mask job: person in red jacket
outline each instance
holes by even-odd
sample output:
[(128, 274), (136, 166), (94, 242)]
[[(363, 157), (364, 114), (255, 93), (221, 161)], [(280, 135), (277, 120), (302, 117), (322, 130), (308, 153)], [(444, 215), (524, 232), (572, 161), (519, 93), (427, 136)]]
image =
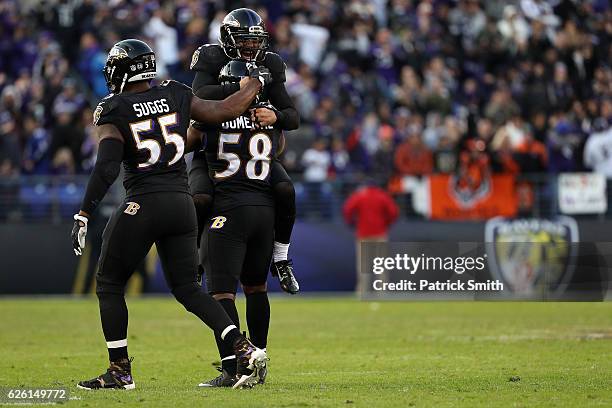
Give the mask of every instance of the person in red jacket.
[(344, 204), (343, 209), (343, 215), (347, 224), (356, 226), (357, 282), (357, 286), (356, 290), (359, 292), (365, 290), (370, 281), (370, 274), (365, 273), (361, 273), (360, 258), (361, 260), (361, 242), (385, 242), (388, 238), (388, 230), (393, 223), (397, 220), (399, 212), (398, 207), (391, 196), (383, 189), (372, 184), (370, 184), (358, 189), (350, 195)]

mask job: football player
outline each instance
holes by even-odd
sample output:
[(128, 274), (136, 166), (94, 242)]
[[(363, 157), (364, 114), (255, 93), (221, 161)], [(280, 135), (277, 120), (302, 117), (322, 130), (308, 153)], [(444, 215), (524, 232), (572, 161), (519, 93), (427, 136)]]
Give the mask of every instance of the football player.
[[(238, 90), (238, 83), (230, 82), (222, 84), (218, 81), (220, 70), (231, 60), (240, 60), (266, 67), (272, 72), (272, 82), (262, 92), (258, 100), (271, 102), (265, 106), (260, 106), (253, 110), (253, 120), (264, 127), (271, 126), (283, 130), (297, 129), (299, 125), (299, 115), (285, 88), (285, 65), (279, 55), (268, 51), (269, 37), (263, 21), (259, 15), (251, 9), (241, 8), (232, 11), (225, 17), (220, 28), (220, 44), (207, 44), (200, 47), (194, 52), (190, 68), (196, 72), (193, 84), (194, 93), (201, 98), (220, 100)], [(295, 219), (295, 193), (292, 181), (278, 160), (272, 160), (271, 165), (271, 181), (276, 205), (273, 259), (271, 270), (273, 275), (279, 277), (281, 289), (295, 295), (299, 290), (299, 286), (294, 276), (292, 262), (288, 257), (289, 244)], [(197, 211), (200, 233), (210, 214), (214, 190), (208, 171), (205, 153), (195, 152), (189, 176), (190, 185)]]
[[(252, 120), (250, 111), (245, 110), (241, 117), (218, 126), (194, 124), (200, 133), (190, 128), (188, 137), (205, 135), (205, 154), (210, 176), (214, 184), (214, 199), (210, 221), (206, 225), (202, 240), (205, 252), (206, 286), (210, 294), (220, 302), (237, 327), (239, 327), (239, 318), (235, 303), (236, 288), (240, 282), (246, 298), (246, 318), (251, 340), (256, 347), (266, 350), (270, 317), (270, 306), (267, 293), (267, 275), (273, 252), (274, 236), (275, 203), (272, 184), (272, 165), (279, 148), (282, 130), (272, 125), (263, 126)], [(235, 381), (236, 357), (233, 351), (220, 337), (216, 337), (222, 363), (219, 376), (199, 385), (205, 387), (222, 387), (233, 386)], [(223, 86), (239, 83), (248, 73), (247, 62), (232, 59), (221, 71), (220, 81)], [(262, 366), (258, 373), (260, 383), (264, 383), (268, 369)]]
[(110, 366), (104, 374), (90, 380), (78, 382), (78, 387), (84, 389), (135, 388), (127, 346), (128, 313), (124, 295), (125, 285), (135, 268), (148, 252), (154, 242), (157, 247), (167, 282), (177, 300), (190, 312), (196, 315), (217, 334), (225, 346), (236, 352), (238, 368), (234, 386), (239, 387), (252, 385), (258, 381), (257, 368), (265, 365), (266, 355), (243, 336), (221, 306), (197, 284), (197, 237), (196, 216), (188, 185), (184, 155), (191, 147), (185, 142), (190, 117), (212, 124), (229, 120), (244, 112), (262, 87), (269, 81), (269, 72), (262, 68), (254, 69), (240, 84), (240, 90), (222, 101), (206, 101), (193, 96), (191, 88), (174, 81), (167, 81), (158, 86), (151, 86), (150, 82), (156, 75), (155, 54), (146, 43), (132, 38), (116, 43), (110, 51), (103, 71), (111, 94), (101, 101), (94, 113), (95, 130), (100, 140), (96, 163), (89, 180), (80, 211), (76, 214), (72, 234), (74, 253), (80, 256), (84, 247), (89, 217), (119, 174), (121, 162), (124, 168), (125, 201), (118, 207), (105, 228), (96, 281), (102, 327), (107, 344)]

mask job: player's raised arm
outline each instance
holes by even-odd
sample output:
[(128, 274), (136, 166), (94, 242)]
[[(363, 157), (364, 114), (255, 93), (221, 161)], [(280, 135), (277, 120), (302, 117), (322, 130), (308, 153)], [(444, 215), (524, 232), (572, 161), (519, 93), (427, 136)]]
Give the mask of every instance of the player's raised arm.
[(72, 231), (73, 248), (76, 255), (81, 255), (85, 245), (85, 238), (87, 231), (88, 219), (107, 192), (120, 173), (120, 165), (123, 158), (124, 142), (119, 130), (113, 124), (103, 124), (95, 128), (96, 133), (100, 141), (95, 166), (90, 176), (85, 194), (79, 213), (74, 216), (75, 222)]
[(219, 124), (237, 117), (246, 111), (255, 97), (263, 86), (267, 85), (271, 80), (271, 76), (269, 70), (264, 67), (256, 67), (251, 70), (249, 78), (243, 78), (240, 82), (240, 90), (221, 101), (216, 101), (204, 100), (197, 97), (192, 97), (191, 108), (191, 118), (197, 121), (212, 124)]

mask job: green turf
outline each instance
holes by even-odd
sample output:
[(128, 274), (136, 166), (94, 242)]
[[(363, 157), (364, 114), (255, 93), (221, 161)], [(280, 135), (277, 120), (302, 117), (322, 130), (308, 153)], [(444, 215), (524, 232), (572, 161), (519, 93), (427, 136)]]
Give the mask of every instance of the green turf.
[(42, 299), (0, 300), (0, 385), (15, 387), (70, 387), (73, 396), (81, 400), (67, 402), (68, 406), (109, 407), (118, 402), (144, 407), (297, 407), (518, 406), (612, 406), (612, 303), (368, 303), (347, 299), (319, 299), (279, 297), (272, 300), (272, 322), (269, 349), (269, 383), (251, 390), (197, 389), (196, 384), (215, 375), (212, 364), (217, 358), (211, 333), (170, 298), (128, 299), (131, 317), (129, 343), (137, 389), (133, 391), (80, 392), (73, 387), (77, 380), (93, 377), (106, 368), (106, 352), (99, 324), (96, 300)]

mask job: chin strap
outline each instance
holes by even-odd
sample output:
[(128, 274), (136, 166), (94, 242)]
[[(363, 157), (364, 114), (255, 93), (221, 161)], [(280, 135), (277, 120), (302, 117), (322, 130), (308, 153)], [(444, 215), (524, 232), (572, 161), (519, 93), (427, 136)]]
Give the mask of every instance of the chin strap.
[(128, 78), (128, 74), (126, 73), (125, 73), (120, 87), (119, 92), (120, 93), (122, 92), (124, 87), (126, 83)]

